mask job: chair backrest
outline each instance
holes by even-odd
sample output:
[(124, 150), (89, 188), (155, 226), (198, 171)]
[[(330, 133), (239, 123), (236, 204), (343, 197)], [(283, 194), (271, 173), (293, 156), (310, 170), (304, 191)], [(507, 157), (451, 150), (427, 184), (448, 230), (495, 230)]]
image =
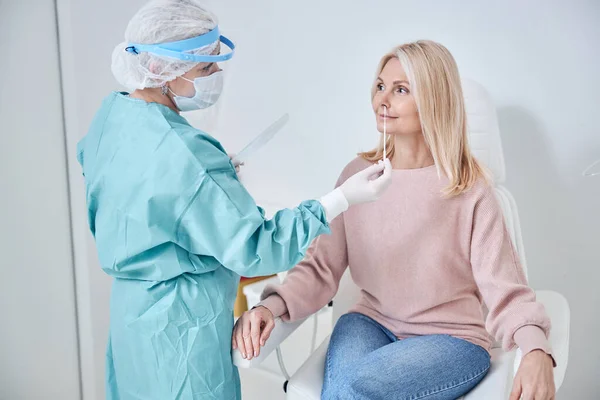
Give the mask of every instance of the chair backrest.
[[(469, 79), (463, 79), (462, 83), (467, 115), (470, 147), (476, 157), (487, 166), (493, 176), (496, 193), (504, 214), (507, 226), (523, 265), (526, 275), (527, 272), (517, 207), (512, 195), (502, 185), (506, 176), (504, 158), (496, 110), (491, 97), (482, 85)], [(358, 301), (360, 294), (352, 279), (348, 269), (342, 278), (338, 292), (334, 298), (333, 311), (333, 323), (335, 324), (339, 318), (343, 314)]]

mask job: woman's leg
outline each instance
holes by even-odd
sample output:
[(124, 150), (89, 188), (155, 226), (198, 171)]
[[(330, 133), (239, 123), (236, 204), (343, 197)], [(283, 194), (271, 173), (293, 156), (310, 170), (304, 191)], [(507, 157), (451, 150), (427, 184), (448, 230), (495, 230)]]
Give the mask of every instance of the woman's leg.
[(393, 334), (373, 320), (361, 314), (351, 313), (342, 316), (337, 323), (332, 334), (327, 353), (325, 368), (324, 384), (322, 390), (322, 399), (347, 399), (342, 389), (348, 385), (346, 381), (350, 371), (355, 368), (370, 353), (397, 340)]
[(430, 335), (401, 340), (371, 352), (353, 369), (346, 369), (347, 375), (344, 379), (345, 393), (341, 393), (339, 398), (352, 399), (381, 399), (416, 400), (420, 399), (433, 400), (453, 400), (469, 392), (485, 377), (490, 367), (490, 356), (486, 350), (464, 340), (445, 335)]

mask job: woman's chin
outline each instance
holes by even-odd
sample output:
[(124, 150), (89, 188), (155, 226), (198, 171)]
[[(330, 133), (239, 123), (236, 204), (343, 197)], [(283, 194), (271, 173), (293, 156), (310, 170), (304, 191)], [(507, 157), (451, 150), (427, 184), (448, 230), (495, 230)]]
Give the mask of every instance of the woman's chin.
[[(395, 135), (398, 133), (394, 130), (390, 130), (388, 126), (387, 129), (387, 135)], [(383, 125), (379, 125), (378, 123), (377, 127), (377, 131), (382, 134), (384, 133)]]

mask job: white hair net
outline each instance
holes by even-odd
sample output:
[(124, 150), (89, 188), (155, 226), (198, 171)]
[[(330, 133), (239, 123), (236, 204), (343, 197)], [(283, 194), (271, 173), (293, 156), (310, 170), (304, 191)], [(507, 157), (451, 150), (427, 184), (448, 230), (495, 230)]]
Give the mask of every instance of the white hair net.
[[(128, 53), (125, 49), (129, 43), (146, 44), (156, 44), (183, 40), (202, 35), (214, 29), (218, 23), (215, 15), (201, 6), (195, 0), (153, 0), (139, 10), (130, 21), (125, 32), (125, 42), (120, 44), (114, 49), (112, 57), (112, 71), (117, 81), (129, 90), (159, 87), (185, 73), (198, 64), (197, 62), (188, 62), (144, 52), (137, 54)], [(216, 48), (219, 42), (188, 52), (197, 55), (207, 55), (212, 53)]]

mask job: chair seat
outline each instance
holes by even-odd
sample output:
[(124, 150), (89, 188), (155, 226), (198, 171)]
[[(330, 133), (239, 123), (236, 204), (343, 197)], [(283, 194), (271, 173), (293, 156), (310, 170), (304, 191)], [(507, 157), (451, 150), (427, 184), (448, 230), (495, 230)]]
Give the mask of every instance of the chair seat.
[[(319, 400), (323, 383), (324, 369), (326, 355), (330, 337), (327, 337), (324, 341), (299, 369), (291, 378), (288, 384), (287, 395), (287, 400)], [(475, 389), (461, 399), (468, 400), (505, 400), (510, 392), (512, 372), (515, 352), (506, 353), (501, 349), (492, 349), (492, 366), (490, 371), (486, 377)]]
[(319, 400), (320, 398), (324, 375), (324, 370), (326, 355), (330, 339), (329, 335), (323, 342), (290, 379), (287, 390), (287, 400)]
[(492, 362), (491, 369), (481, 383), (470, 392), (462, 398), (465, 400), (506, 400), (512, 388), (512, 381), (515, 355), (515, 351), (506, 352), (499, 348), (495, 348), (491, 350)]

